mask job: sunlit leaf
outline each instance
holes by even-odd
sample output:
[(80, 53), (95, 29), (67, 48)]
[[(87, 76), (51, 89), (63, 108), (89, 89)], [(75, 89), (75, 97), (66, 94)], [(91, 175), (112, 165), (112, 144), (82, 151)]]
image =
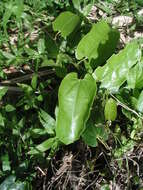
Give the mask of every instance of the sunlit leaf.
[(58, 98), (59, 100), (59, 108), (57, 121), (56, 132), (57, 137), (65, 144), (69, 144), (72, 143), (80, 138), (80, 136), (84, 130), (86, 122), (89, 116), (91, 107), (96, 93), (96, 84), (94, 80), (91, 75), (87, 74), (84, 79), (78, 79), (76, 73), (69, 73), (63, 80), (59, 88)]
[(108, 59), (107, 63), (103, 66), (102, 67), (98, 67), (93, 74), (93, 77), (97, 80), (101, 81), (101, 88), (105, 88), (112, 92), (117, 92), (120, 87), (126, 80), (127, 75), (129, 71), (141, 58), (141, 50), (137, 42), (132, 42), (129, 44), (122, 50), (117, 54)]
[(112, 29), (105, 21), (101, 21), (96, 24), (93, 24), (92, 28), (89, 33), (84, 36), (79, 43), (77, 47), (76, 54), (77, 59), (81, 59), (85, 57), (85, 58), (87, 57), (89, 59), (96, 59), (95, 61), (97, 65), (100, 63), (102, 63), (108, 59), (113, 53), (118, 42), (119, 38), (119, 33), (116, 31), (118, 30)]
[(54, 31), (58, 31), (62, 33), (60, 34), (64, 37), (66, 37), (72, 33), (80, 24), (80, 18), (76, 15), (71, 12), (67, 11), (66, 12), (62, 12), (56, 19), (53, 23), (53, 29)]

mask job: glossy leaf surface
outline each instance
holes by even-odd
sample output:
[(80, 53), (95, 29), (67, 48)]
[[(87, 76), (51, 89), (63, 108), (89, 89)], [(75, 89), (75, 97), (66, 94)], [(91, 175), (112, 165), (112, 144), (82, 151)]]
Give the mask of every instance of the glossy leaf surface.
[(97, 80), (101, 81), (101, 88), (105, 88), (112, 92), (117, 92), (120, 87), (126, 80), (127, 75), (129, 71), (137, 62), (138, 61), (140, 61), (141, 57), (141, 50), (137, 42), (133, 42), (129, 44), (124, 48), (124, 49), (117, 54), (108, 59), (107, 63), (103, 66), (96, 69), (93, 75), (96, 81)]
[(62, 13), (56, 18), (56, 19), (53, 23), (53, 29), (54, 31), (58, 31), (61, 32), (62, 37), (66, 37), (72, 33), (80, 23), (80, 18), (76, 15), (71, 12), (67, 11), (66, 11)]
[(96, 59), (97, 63), (99, 62), (103, 62), (107, 59), (112, 55), (114, 51), (116, 46), (119, 39), (119, 34), (117, 31), (117, 30), (111, 28), (105, 21), (101, 21), (96, 24), (93, 24), (92, 28), (89, 33), (88, 33), (83, 37), (79, 43), (76, 51), (76, 55), (77, 59), (81, 59), (85, 57), (86, 57), (89, 59)]
[(72, 143), (80, 138), (80, 136), (84, 130), (86, 122), (89, 116), (91, 107), (96, 93), (96, 84), (93, 78), (90, 74), (88, 74), (83, 78), (85, 79), (78, 79), (76, 73), (69, 73), (63, 80), (60, 86), (58, 95), (59, 101), (59, 110), (57, 119), (56, 134), (60, 141), (64, 143), (64, 144), (68, 144)]

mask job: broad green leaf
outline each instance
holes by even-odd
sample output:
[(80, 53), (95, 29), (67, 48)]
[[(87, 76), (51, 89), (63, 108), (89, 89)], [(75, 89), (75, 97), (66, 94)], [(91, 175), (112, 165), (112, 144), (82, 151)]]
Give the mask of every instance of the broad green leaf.
[(139, 96), (137, 103), (137, 110), (142, 113), (143, 113), (143, 89), (141, 93)]
[(105, 105), (105, 111), (104, 109), (105, 119), (109, 121), (114, 121), (116, 119), (117, 115), (117, 105), (115, 100), (111, 98), (109, 99), (108, 99)]
[(101, 81), (101, 88), (105, 88), (112, 92), (117, 92), (120, 87), (126, 80), (127, 75), (129, 71), (141, 58), (141, 50), (137, 42), (132, 42), (129, 44), (122, 50), (117, 54), (115, 56), (115, 54), (107, 60), (107, 62), (104, 66), (100, 67), (97, 68), (93, 74), (93, 77), (97, 80)]
[(132, 68), (130, 70), (127, 76), (128, 89), (129, 88), (133, 89), (135, 88), (142, 89), (143, 87), (143, 60), (142, 62), (137, 64)]
[(98, 144), (98, 143), (97, 139), (99, 138), (104, 141), (106, 141), (108, 139), (108, 135), (106, 130), (104, 126), (100, 124), (96, 124), (96, 125), (92, 122), (88, 122), (85, 130), (82, 135), (82, 137), (85, 143), (90, 146), (92, 147), (96, 147)]
[(41, 109), (39, 113), (39, 118), (41, 123), (46, 130), (47, 133), (50, 134), (54, 134), (55, 126), (55, 121), (48, 113)]
[(60, 141), (64, 143), (64, 144), (68, 144), (72, 143), (80, 138), (81, 135), (85, 128), (85, 125), (89, 117), (90, 111), (96, 92), (96, 84), (93, 78), (90, 74), (88, 74), (83, 78), (85, 79), (78, 79), (76, 73), (69, 73), (63, 80), (59, 88), (58, 96), (59, 102), (59, 109), (57, 119), (56, 134)]
[(50, 147), (51, 149), (56, 139), (54, 138), (48, 138), (50, 139), (46, 140), (40, 144), (36, 146), (36, 147), (31, 149), (31, 151), (29, 151), (29, 154), (33, 155), (34, 154), (42, 153), (50, 149)]
[(91, 59), (95, 59), (96, 64), (102, 63), (106, 61), (113, 53), (115, 49), (119, 39), (119, 33), (116, 31), (118, 30), (112, 29), (105, 21), (101, 21), (96, 24), (93, 24), (92, 28), (89, 33), (88, 33), (82, 38), (77, 47), (76, 54), (77, 59), (81, 59), (85, 57), (86, 57), (91, 60)]
[(7, 87), (0, 87), (0, 100), (1, 100), (3, 96), (7, 93), (8, 89)]
[(53, 23), (53, 29), (54, 31), (58, 31), (61, 32), (62, 37), (66, 37), (70, 35), (80, 24), (80, 22), (81, 22), (79, 17), (71, 12), (67, 11), (66, 11), (62, 13), (56, 18), (56, 19)]

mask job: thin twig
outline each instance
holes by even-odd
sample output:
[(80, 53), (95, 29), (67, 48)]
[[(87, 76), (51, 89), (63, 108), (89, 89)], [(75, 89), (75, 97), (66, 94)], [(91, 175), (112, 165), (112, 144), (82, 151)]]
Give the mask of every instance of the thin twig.
[(141, 116), (139, 115), (141, 114), (139, 114), (134, 110), (130, 108), (126, 105), (121, 102), (120, 103), (120, 99), (119, 101), (113, 94), (109, 94), (117, 101), (118, 105), (119, 105), (125, 109), (133, 113), (143, 120), (143, 117)]

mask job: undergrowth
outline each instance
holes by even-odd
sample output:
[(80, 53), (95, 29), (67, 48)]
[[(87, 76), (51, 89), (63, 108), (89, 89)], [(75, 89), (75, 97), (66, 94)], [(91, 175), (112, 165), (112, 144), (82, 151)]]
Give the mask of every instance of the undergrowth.
[[(137, 14), (142, 5), (142, 1), (122, 1), (118, 2), (114, 0), (98, 1), (87, 0), (73, 1), (18, 0), (4, 1), (0, 2), (0, 51), (0, 190), (63, 189), (99, 189), (103, 190), (114, 189), (132, 189), (143, 190), (142, 180), (143, 176), (143, 147), (142, 143), (143, 135), (143, 70), (142, 39), (134, 39), (120, 50), (120, 33), (116, 26), (112, 25), (111, 18), (118, 14), (133, 16), (133, 24), (127, 27), (131, 32), (142, 28), (142, 16)], [(95, 6), (99, 10), (106, 13), (106, 19), (101, 19), (99, 14), (95, 19), (89, 19), (92, 15), (91, 9)]]

